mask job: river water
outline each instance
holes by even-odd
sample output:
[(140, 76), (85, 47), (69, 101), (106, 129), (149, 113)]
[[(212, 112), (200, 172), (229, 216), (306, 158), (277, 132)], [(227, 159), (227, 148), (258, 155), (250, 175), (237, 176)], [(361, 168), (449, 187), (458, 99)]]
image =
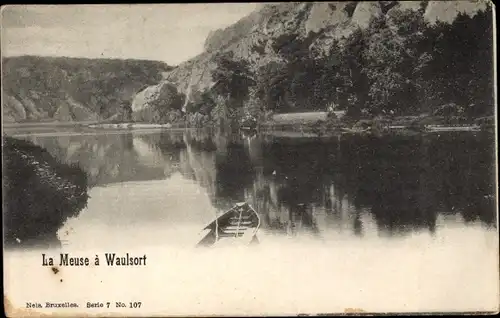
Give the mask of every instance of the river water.
[[(195, 314), (284, 314), (342, 312), (350, 307), (370, 311), (419, 311), (492, 310), (498, 307), (499, 290), (494, 137), (483, 133), (446, 133), (399, 137), (342, 136), (329, 139), (276, 137), (271, 135), (225, 134), (194, 130), (184, 131), (101, 133), (81, 135), (34, 135), (21, 137), (45, 148), (63, 163), (77, 163), (89, 176), (89, 201), (78, 217), (68, 220), (57, 234), (63, 246), (45, 252), (56, 256), (62, 251), (91, 257), (112, 252), (149, 256), (147, 268), (63, 268), (57, 277), (41, 264), (41, 250), (10, 251), (7, 258), (7, 289), (13, 302), (57, 300), (84, 302), (91, 301), (143, 301), (142, 313)], [(249, 202), (260, 215), (262, 223), (258, 236), (260, 244), (253, 248), (194, 249), (202, 228), (217, 215), (241, 201)], [(25, 289), (30, 280), (45, 281), (35, 288)]]

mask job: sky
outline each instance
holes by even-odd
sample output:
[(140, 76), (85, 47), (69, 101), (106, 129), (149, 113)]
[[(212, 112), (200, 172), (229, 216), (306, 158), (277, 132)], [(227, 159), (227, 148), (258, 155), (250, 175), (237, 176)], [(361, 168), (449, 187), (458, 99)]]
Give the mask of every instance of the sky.
[(259, 5), (250, 3), (198, 3), (194, 4), (142, 4), (108, 5), (19, 5), (2, 6), (1, 18), (2, 32), (2, 56), (34, 55), (100, 58), (132, 58), (164, 61), (171, 65), (176, 65), (202, 52), (205, 39), (210, 31), (228, 26), (253, 11)]

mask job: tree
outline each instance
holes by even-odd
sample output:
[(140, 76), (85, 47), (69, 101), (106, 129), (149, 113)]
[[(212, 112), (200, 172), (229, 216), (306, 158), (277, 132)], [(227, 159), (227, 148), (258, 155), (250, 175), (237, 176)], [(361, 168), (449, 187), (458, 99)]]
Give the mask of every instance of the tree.
[(414, 113), (420, 111), (420, 105), (418, 99), (419, 84), (423, 70), (427, 62), (427, 56), (422, 50), (423, 32), (426, 26), (423, 16), (410, 10), (404, 10), (391, 15), (389, 20), (385, 17), (374, 18), (371, 22), (369, 28), (370, 35), (366, 49), (364, 53), (366, 72), (370, 87), (368, 91), (369, 99), (369, 112), (375, 115), (381, 113), (399, 114), (408, 113)]
[(186, 111), (189, 113), (199, 113), (203, 115), (209, 115), (214, 107), (215, 107), (215, 103), (214, 99), (213, 94), (210, 90), (207, 90), (198, 95), (195, 95), (194, 100), (187, 104)]
[(429, 94), (432, 98), (434, 108), (450, 102), (465, 106), (469, 117), (493, 114), (493, 83), (492, 14), (491, 9), (489, 5), (486, 10), (478, 12), (473, 18), (461, 12), (451, 25), (439, 22), (427, 29), (426, 36), (433, 45), (430, 45), (433, 58), (429, 65), (433, 72), (426, 77), (431, 84), (429, 88)]
[(364, 52), (366, 50), (367, 40), (367, 33), (360, 28), (358, 28), (347, 37), (341, 50), (339, 58), (342, 64), (346, 69), (349, 75), (350, 83), (346, 88), (345, 93), (346, 106), (345, 107), (349, 116), (354, 118), (358, 117), (365, 106), (368, 99), (368, 94), (369, 86), (368, 79), (366, 75)]
[(248, 97), (250, 87), (256, 84), (255, 83), (248, 61), (235, 59), (232, 51), (218, 54), (215, 59), (217, 65), (215, 69), (212, 73), (212, 79), (215, 83), (213, 87), (214, 91), (224, 98), (231, 108), (237, 107), (241, 107), (244, 100)]
[(285, 93), (289, 86), (289, 78), (287, 72), (287, 67), (285, 63), (279, 62), (271, 62), (260, 67), (257, 71), (256, 97), (260, 100), (263, 106), (264, 110), (268, 109), (274, 111), (279, 109), (283, 109), (287, 107), (285, 99), (284, 100)]
[(280, 56), (285, 66), (279, 73), (279, 80), (271, 90), (275, 100), (280, 100), (279, 107), (281, 111), (286, 111), (317, 108), (317, 104), (314, 101), (316, 79), (321, 75), (319, 64), (311, 56), (309, 48), (318, 35), (318, 33), (310, 32), (305, 38), (295, 33), (281, 35), (273, 42), (271, 46), (276, 54)]

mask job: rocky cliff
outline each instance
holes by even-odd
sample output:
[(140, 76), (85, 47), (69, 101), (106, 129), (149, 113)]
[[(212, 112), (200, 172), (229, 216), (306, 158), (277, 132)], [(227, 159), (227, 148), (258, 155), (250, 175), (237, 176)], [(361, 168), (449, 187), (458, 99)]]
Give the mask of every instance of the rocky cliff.
[(39, 121), (88, 121), (117, 119), (122, 120), (130, 116), (130, 108), (132, 100), (136, 93), (145, 87), (158, 83), (162, 78), (162, 72), (169, 71), (171, 67), (162, 62), (135, 60), (92, 59), (55, 57), (20, 56), (2, 59), (3, 91), (3, 122)]
[(131, 107), (132, 117), (134, 121), (148, 122), (171, 123), (176, 121), (180, 118), (181, 114), (180, 110), (184, 101), (184, 96), (178, 93), (176, 86), (168, 81), (165, 81), (156, 85), (150, 86), (139, 92), (133, 99)]
[(315, 2), (269, 3), (261, 5), (253, 12), (227, 28), (212, 31), (206, 39), (204, 52), (174, 68), (160, 62), (128, 60), (96, 60), (63, 58), (29, 57), (6, 58), (2, 61), (3, 83), (3, 121), (7, 122), (55, 120), (62, 121), (123, 120), (132, 119), (143, 121), (173, 122), (180, 117), (180, 107), (185, 110), (187, 105), (213, 84), (212, 73), (216, 66), (216, 54), (232, 51), (234, 58), (247, 61), (253, 70), (280, 59), (273, 49), (273, 45), (283, 35), (297, 35), (299, 40), (307, 37), (310, 50), (315, 57), (328, 55), (335, 40), (341, 41), (358, 29), (367, 29), (372, 18), (385, 17), (387, 22), (402, 15), (397, 13), (407, 10), (419, 12), (430, 25), (440, 21), (448, 23), (453, 21), (461, 11), (470, 16), (487, 7), (486, 1), (369, 1), (363, 2), (348, 1), (344, 2)]
[(254, 68), (258, 67), (278, 58), (271, 49), (272, 41), (281, 35), (294, 33), (304, 38), (314, 32), (314, 39), (311, 45), (319, 52), (327, 52), (333, 40), (346, 37), (358, 28), (366, 28), (373, 17), (394, 14), (398, 11), (407, 10), (420, 11), (428, 22), (433, 23), (437, 21), (449, 22), (453, 21), (460, 11), (472, 15), (486, 7), (486, 2), (478, 1), (370, 1), (364, 2), (348, 1), (346, 2), (305, 2), (269, 4), (265, 4), (252, 13), (227, 28), (210, 32), (205, 43), (205, 51), (196, 57), (181, 64), (176, 68), (165, 75), (168, 81), (176, 83), (179, 91), (187, 95), (187, 101), (192, 98), (193, 92), (205, 90), (213, 84), (210, 73), (215, 67), (214, 58), (217, 53), (230, 51), (234, 52), (235, 57), (249, 61)]

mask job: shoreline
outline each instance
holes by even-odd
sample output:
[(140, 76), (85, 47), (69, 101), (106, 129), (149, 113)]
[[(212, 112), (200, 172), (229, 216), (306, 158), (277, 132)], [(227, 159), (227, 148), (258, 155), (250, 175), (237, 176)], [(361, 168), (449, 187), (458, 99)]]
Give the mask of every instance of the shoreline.
[[(426, 125), (416, 129), (408, 125), (385, 125), (379, 128), (375, 127), (354, 127), (345, 123), (339, 123), (332, 127), (324, 126), (328, 123), (323, 121), (320, 123), (299, 123), (294, 124), (270, 122), (261, 124), (259, 128), (255, 129), (246, 129), (240, 126), (239, 130), (252, 134), (257, 133), (272, 134), (314, 138), (312, 137), (347, 135), (414, 135), (438, 133), (467, 132), (471, 133), (482, 132), (494, 132), (496, 127), (486, 127), (475, 124), (449, 125), (443, 124)], [(3, 125), (2, 129), (4, 136), (13, 136), (22, 137), (35, 135), (40, 136), (90, 135), (103, 132), (115, 134), (119, 134), (131, 132), (136, 133), (213, 129), (215, 127), (183, 127), (179, 124), (130, 123), (97, 123), (93, 122), (51, 123), (22, 123)]]

